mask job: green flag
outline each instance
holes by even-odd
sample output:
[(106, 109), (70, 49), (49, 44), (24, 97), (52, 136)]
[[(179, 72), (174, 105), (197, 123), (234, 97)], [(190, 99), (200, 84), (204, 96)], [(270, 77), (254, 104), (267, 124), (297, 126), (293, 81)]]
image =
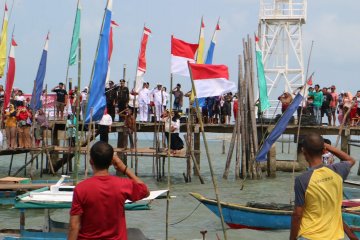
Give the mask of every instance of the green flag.
[(262, 53), (259, 47), (258, 43), (258, 39), (256, 36), (256, 51), (257, 67), (258, 81), (259, 93), (260, 111), (263, 112), (270, 108), (270, 104), (268, 99), (267, 88), (266, 80), (264, 72), (264, 68), (262, 60)]
[(68, 63), (70, 66), (75, 64), (77, 56), (77, 50), (79, 42), (80, 34), (80, 23), (81, 15), (80, 0), (78, 0), (77, 8), (74, 26), (73, 31), (72, 39), (69, 57), (69, 61)]

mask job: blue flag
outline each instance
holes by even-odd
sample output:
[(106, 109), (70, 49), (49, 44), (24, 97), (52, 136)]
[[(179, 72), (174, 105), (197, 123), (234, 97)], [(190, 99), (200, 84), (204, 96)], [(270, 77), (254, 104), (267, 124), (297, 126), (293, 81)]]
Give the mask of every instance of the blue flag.
[(270, 151), (271, 147), (285, 130), (291, 118), (297, 109), (299, 105), (303, 99), (303, 96), (299, 93), (298, 93), (281, 117), (276, 124), (274, 128), (266, 139), (265, 141), (258, 152), (257, 156), (256, 157), (256, 161), (260, 162), (268, 160), (267, 159), (267, 153)]
[(46, 70), (47, 58), (49, 36), (48, 34), (46, 40), (45, 44), (40, 62), (36, 77), (34, 88), (32, 94), (30, 105), (30, 108), (35, 111), (39, 110), (41, 107), (41, 95), (42, 93)]
[(95, 121), (101, 120), (106, 106), (105, 85), (108, 68), (109, 42), (110, 31), (111, 19), (112, 11), (111, 13), (112, 0), (109, 0), (107, 7), (105, 11), (103, 27), (100, 37), (99, 41), (100, 41), (97, 55), (94, 68), (91, 85), (89, 91), (89, 97), (86, 111), (86, 115), (85, 122), (88, 123), (90, 122), (90, 118), (91, 110), (92, 108), (92, 120)]

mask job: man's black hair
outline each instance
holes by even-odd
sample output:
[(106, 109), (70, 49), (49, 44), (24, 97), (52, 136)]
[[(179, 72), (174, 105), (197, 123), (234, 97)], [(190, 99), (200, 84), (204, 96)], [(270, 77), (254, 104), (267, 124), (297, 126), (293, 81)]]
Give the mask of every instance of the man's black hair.
[(324, 138), (324, 143), (331, 145), (332, 144), (330, 139)]
[(324, 147), (324, 140), (322, 136), (316, 133), (311, 133), (305, 136), (303, 141), (302, 146), (309, 155), (313, 156), (317, 156), (322, 155)]
[(318, 84), (316, 84), (315, 87), (318, 86), (316, 87), (320, 88), (320, 85)]
[(178, 82), (177, 87), (180, 87), (181, 89), (181, 83), (180, 85)]
[(90, 156), (96, 169), (101, 170), (108, 169), (112, 162), (112, 160), (114, 152), (113, 147), (109, 144), (105, 142), (101, 141), (97, 141), (91, 148), (90, 152)]

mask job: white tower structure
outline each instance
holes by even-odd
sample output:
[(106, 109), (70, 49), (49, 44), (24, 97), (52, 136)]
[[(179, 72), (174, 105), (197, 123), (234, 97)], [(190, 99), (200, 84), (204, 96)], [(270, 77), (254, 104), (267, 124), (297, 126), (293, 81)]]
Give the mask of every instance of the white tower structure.
[(268, 87), (268, 95), (274, 112), (276, 106), (277, 97), (285, 91), (290, 92), (303, 85), (305, 80), (304, 69), (302, 35), (302, 25), (305, 24), (307, 15), (307, 0), (260, 0), (260, 6), (258, 34), (263, 55), (264, 70)]

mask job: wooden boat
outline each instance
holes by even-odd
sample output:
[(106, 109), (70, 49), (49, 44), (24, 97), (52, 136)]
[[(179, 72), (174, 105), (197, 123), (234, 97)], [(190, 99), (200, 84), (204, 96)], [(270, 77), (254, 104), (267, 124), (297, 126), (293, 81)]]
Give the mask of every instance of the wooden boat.
[(344, 223), (348, 226), (349, 230), (358, 238), (360, 239), (360, 212), (358, 211), (347, 210), (342, 213)]
[[(291, 223), (292, 205), (286, 204), (276, 204), (256, 203), (250, 202), (244, 205), (233, 203), (221, 202), (223, 216), (225, 222), (230, 228), (237, 229), (245, 228), (257, 230), (269, 230), (290, 229)], [(360, 234), (360, 199), (348, 200), (344, 200), (343, 207), (355, 207), (359, 212), (345, 210), (343, 215), (345, 223)], [(220, 216), (216, 200), (206, 198), (200, 194), (196, 193), (191, 193), (189, 194), (206, 206), (209, 210), (219, 217)]]
[[(292, 206), (287, 204), (259, 204), (249, 203), (245, 205), (239, 204), (221, 202), (222, 211), (224, 218), (225, 223), (231, 228), (238, 229), (245, 228), (257, 230), (271, 230), (290, 229), (291, 222)], [(219, 213), (217, 204), (216, 200), (209, 199), (197, 193), (191, 193), (189, 194), (203, 204), (211, 211), (217, 216), (219, 217)]]

